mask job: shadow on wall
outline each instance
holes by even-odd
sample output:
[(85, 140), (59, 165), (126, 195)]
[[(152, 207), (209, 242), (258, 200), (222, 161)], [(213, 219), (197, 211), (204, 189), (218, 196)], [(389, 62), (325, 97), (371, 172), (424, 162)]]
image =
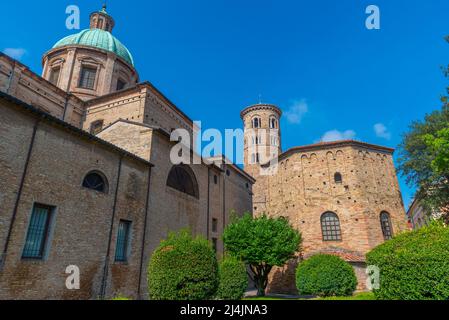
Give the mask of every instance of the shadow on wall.
[(299, 295), (296, 286), (296, 270), (298, 265), (302, 260), (299, 256), (287, 262), (286, 266), (280, 267), (275, 267), (270, 274), (269, 279), (269, 283), (267, 289), (267, 294), (280, 294)]

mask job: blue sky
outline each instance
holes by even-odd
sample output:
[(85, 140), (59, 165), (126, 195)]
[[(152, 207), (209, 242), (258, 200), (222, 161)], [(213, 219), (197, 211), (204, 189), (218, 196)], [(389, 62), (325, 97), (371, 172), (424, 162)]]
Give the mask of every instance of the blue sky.
[[(278, 104), (286, 113), (282, 121), (283, 149), (311, 143), (321, 139), (351, 138), (396, 148), (411, 121), (422, 118), (427, 113), (440, 107), (439, 99), (448, 84), (440, 68), (449, 63), (449, 45), (443, 39), (449, 32), (449, 2), (445, 0), (331, 0), (191, 0), (187, 1), (175, 0), (128, 1), (108, 0), (108, 10), (117, 22), (114, 33), (132, 52), (142, 80), (148, 80), (154, 84), (193, 119), (203, 121), (203, 127), (220, 129), (241, 127), (240, 112), (243, 107), (258, 102), (261, 93), (263, 102)], [(80, 7), (82, 18), (81, 28), (87, 28), (89, 12), (100, 9), (103, 2), (90, 0), (54, 1), (23, 1), (2, 1), (0, 51), (8, 48), (35, 72), (41, 73), (41, 55), (61, 38), (74, 32), (65, 28), (65, 8), (74, 3)], [(380, 7), (381, 13), (381, 30), (366, 30), (365, 25), (365, 8), (372, 3)], [(413, 192), (401, 179), (401, 186), (406, 204), (410, 202)]]

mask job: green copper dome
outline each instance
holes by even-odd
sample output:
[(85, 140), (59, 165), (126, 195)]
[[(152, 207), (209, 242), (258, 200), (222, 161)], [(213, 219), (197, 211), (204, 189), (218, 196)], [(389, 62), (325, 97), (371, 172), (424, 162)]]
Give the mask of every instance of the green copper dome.
[(133, 66), (134, 66), (134, 61), (132, 56), (128, 49), (116, 38), (109, 32), (99, 29), (86, 29), (77, 34), (71, 35), (62, 39), (55, 44), (52, 48), (57, 48), (65, 46), (80, 45), (87, 46), (104, 50), (115, 53), (116, 55), (120, 57)]

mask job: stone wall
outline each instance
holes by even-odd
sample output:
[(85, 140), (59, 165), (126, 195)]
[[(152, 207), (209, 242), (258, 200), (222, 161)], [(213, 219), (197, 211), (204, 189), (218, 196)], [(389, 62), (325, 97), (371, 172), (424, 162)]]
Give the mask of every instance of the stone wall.
[[(220, 257), (224, 250), (221, 238), (225, 225), (228, 224), (234, 211), (238, 214), (251, 211), (252, 203), (252, 195), (251, 190), (253, 181), (233, 166), (226, 166), (220, 167), (203, 163), (190, 165), (198, 184), (199, 194), (198, 199), (167, 186), (168, 175), (173, 166), (170, 160), (170, 151), (174, 144), (170, 140), (168, 133), (157, 127), (126, 121), (119, 121), (103, 131), (97, 136), (140, 156), (150, 160), (155, 166), (152, 173), (150, 188), (150, 205), (148, 225), (148, 234), (145, 247), (145, 266), (147, 266), (152, 253), (159, 245), (161, 240), (166, 238), (169, 232), (177, 231), (188, 227), (195, 234), (200, 234), (212, 240), (217, 238), (217, 252)], [(217, 231), (213, 231), (213, 219), (217, 219)], [(146, 282), (142, 287), (142, 291), (145, 297), (147, 291)]]
[[(288, 218), (292, 225), (301, 232), (303, 239), (303, 249), (305, 255), (326, 251), (350, 253), (358, 261), (363, 261), (365, 254), (373, 248), (384, 242), (380, 221), (380, 215), (384, 210), (390, 214), (394, 235), (408, 228), (391, 152), (385, 148), (377, 148), (354, 142), (340, 145), (317, 145), (311, 148), (301, 147), (297, 150), (289, 151), (281, 156), (277, 173), (271, 176), (259, 177), (255, 187), (256, 192), (261, 192), (266, 201), (263, 205), (254, 204), (256, 216), (265, 212), (271, 216)], [(337, 214), (340, 221), (342, 236), (342, 241), (323, 241), (321, 226), (321, 215), (329, 211)], [(290, 272), (290, 280), (284, 280), (282, 285), (271, 284), (277, 290), (290, 287), (284, 283), (295, 282)], [(279, 274), (287, 273), (286, 268), (273, 270), (272, 278), (279, 278)], [(340, 173), (343, 179), (341, 183), (334, 180), (335, 173)]]
[(76, 127), (81, 128), (85, 109), (83, 101), (46, 81), (36, 74), (31, 71), (24, 65), (1, 53), (0, 54), (0, 91), (15, 97), (57, 118), (65, 121)]
[[(131, 158), (102, 142), (89, 139), (87, 135), (81, 135), (77, 132), (47, 120), (41, 120), (38, 124), (14, 224), (11, 219), (32, 138), (33, 130), (37, 118), (34, 113), (20, 109), (16, 104), (1, 99), (0, 104), (1, 109), (0, 128), (2, 136), (0, 143), (0, 179), (8, 183), (1, 183), (0, 240), (1, 250), (5, 247), (6, 235), (11, 227), (11, 237), (0, 275), (0, 299), (96, 299), (100, 294), (104, 266), (108, 253), (109, 235), (112, 223), (112, 238), (109, 254), (109, 272), (106, 296), (121, 293), (137, 297), (138, 279), (141, 262), (140, 257), (143, 240), (143, 232), (149, 165), (145, 162)], [(33, 206), (37, 203), (54, 207), (46, 254), (43, 260), (22, 260), (22, 253)], [(118, 223), (120, 219), (132, 220), (132, 237), (128, 264), (114, 263), (115, 246)], [(82, 187), (84, 176), (92, 170), (101, 171), (108, 180), (108, 193), (101, 193)], [(70, 291), (65, 288), (66, 268), (69, 264), (79, 266), (81, 274), (81, 290)], [(116, 208), (114, 221), (112, 221), (114, 207)]]

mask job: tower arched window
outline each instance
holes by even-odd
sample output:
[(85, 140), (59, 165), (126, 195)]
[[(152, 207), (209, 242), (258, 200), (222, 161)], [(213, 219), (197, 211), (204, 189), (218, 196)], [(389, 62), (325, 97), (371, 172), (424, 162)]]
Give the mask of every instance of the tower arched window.
[(275, 118), (271, 118), (270, 121), (270, 129), (277, 129), (277, 120)]
[(106, 178), (104, 174), (98, 171), (91, 171), (84, 178), (82, 186), (85, 188), (93, 190), (99, 192), (103, 193), (107, 193), (108, 191), (108, 183)]
[(252, 120), (252, 124), (253, 128), (261, 128), (261, 118), (257, 117), (256, 117)]
[(342, 241), (340, 222), (338, 217), (336, 213), (330, 212), (325, 212), (321, 217), (321, 225), (322, 231), (323, 241)]
[(389, 240), (392, 239), (393, 235), (391, 222), (391, 218), (389, 213), (384, 211), (385, 212), (382, 212), (380, 216), (380, 220), (383, 236), (385, 240)]
[(199, 199), (199, 190), (197, 181), (193, 171), (191, 168), (185, 165), (177, 165), (172, 167), (167, 180), (167, 186), (181, 192), (196, 198)]
[(334, 179), (335, 183), (340, 184), (344, 183), (343, 182), (343, 178), (341, 173), (340, 172), (336, 172), (334, 175)]

